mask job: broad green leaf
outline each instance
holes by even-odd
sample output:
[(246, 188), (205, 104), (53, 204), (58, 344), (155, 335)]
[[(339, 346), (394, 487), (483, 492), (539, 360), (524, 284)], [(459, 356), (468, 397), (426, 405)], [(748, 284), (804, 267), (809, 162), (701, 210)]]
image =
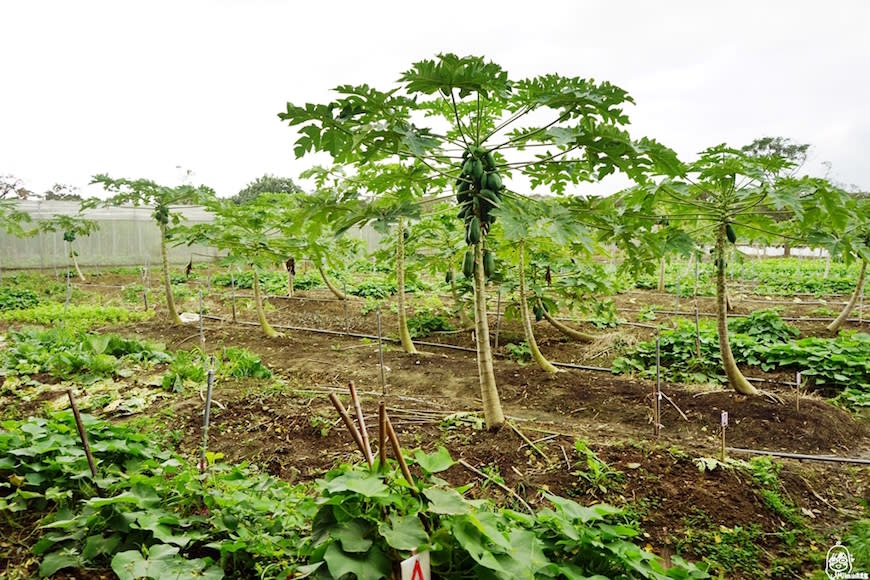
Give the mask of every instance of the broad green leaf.
[(74, 567), (78, 567), (82, 564), (78, 556), (61, 552), (53, 552), (46, 555), (41, 562), (39, 570), (40, 577), (49, 577), (53, 575), (58, 571), (65, 568)]
[(383, 522), (379, 525), (378, 530), (381, 535), (390, 546), (395, 549), (408, 551), (418, 549), (418, 550), (428, 542), (428, 536), (418, 516), (413, 514), (403, 516), (396, 514), (391, 514), (389, 523)]
[(352, 574), (359, 580), (379, 580), (383, 578), (389, 578), (391, 573), (391, 563), (378, 546), (373, 546), (367, 553), (345, 553), (336, 541), (329, 545), (324, 554), (324, 559), (327, 565), (329, 572), (333, 578), (341, 578), (348, 574)]
[(417, 450), (414, 454), (414, 460), (426, 473), (438, 473), (446, 470), (456, 464), (445, 447), (441, 446), (434, 452), (430, 453), (426, 453), (421, 450)]
[(470, 512), (471, 507), (465, 498), (454, 489), (448, 488), (429, 487), (423, 490), (423, 493), (430, 502), (427, 510), (434, 513), (446, 515), (462, 515)]
[(364, 520), (358, 518), (337, 524), (330, 532), (331, 537), (339, 541), (344, 552), (356, 553), (367, 552), (372, 545), (372, 539), (366, 536), (370, 535), (373, 531), (373, 527)]
[(359, 494), (367, 498), (386, 497), (389, 491), (387, 487), (379, 477), (373, 473), (351, 471), (334, 478), (326, 483), (325, 490), (331, 494), (337, 494), (347, 491)]

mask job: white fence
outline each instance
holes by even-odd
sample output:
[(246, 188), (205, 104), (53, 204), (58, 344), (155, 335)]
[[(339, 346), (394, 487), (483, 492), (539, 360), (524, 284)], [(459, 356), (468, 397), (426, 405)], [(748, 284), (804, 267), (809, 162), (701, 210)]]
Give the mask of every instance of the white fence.
[[(153, 208), (148, 206), (107, 206), (86, 211), (83, 216), (99, 223), (99, 229), (90, 235), (76, 240), (74, 244), (80, 266), (134, 266), (160, 263), (160, 232), (152, 217)], [(65, 268), (68, 263), (67, 249), (61, 232), (47, 233), (41, 232), (31, 237), (19, 238), (0, 231), (0, 268), (7, 270)], [(33, 221), (28, 227), (35, 227), (39, 220), (50, 218), (55, 215), (75, 215), (79, 209), (79, 202), (33, 200), (18, 202), (18, 209), (28, 213)], [(169, 248), (169, 261), (178, 264), (187, 263), (192, 257), (194, 262), (212, 260), (219, 256), (218, 250), (205, 246), (195, 245), (190, 247), (183, 245)], [(187, 223), (209, 223), (213, 217), (201, 206), (179, 206), (172, 208), (182, 214)], [(364, 240), (370, 249), (376, 247), (380, 239), (378, 234), (369, 228), (349, 232), (349, 236)]]

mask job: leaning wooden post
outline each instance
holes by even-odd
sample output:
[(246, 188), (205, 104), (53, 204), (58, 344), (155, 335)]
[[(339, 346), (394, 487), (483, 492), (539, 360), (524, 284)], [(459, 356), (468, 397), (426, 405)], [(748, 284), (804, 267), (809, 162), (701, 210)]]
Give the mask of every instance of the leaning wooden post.
[(388, 417), (385, 413), (387, 434), (404, 478), (405, 478), (409, 485), (412, 494), (417, 495), (417, 490), (415, 486), (414, 481), (401, 450), (397, 435)]
[(97, 478), (97, 472), (94, 459), (89, 444), (87, 436), (75, 399), (72, 389), (67, 389), (67, 392), (77, 429), (84, 449), (91, 473), (93, 478)]
[(385, 401), (381, 401), (379, 404), (379, 428), (378, 432), (379, 442), (379, 470), (383, 470), (386, 466), (387, 462), (386, 441), (387, 437)]
[[(364, 445), (361, 434), (354, 424), (346, 409), (335, 393), (329, 393), (329, 398), (335, 409), (336, 409), (355, 442), (358, 448), (365, 458), (368, 464), (370, 457), (366, 454)], [(373, 465), (369, 462), (370, 469)]]
[(351, 399), (353, 403), (359, 426), (361, 437), (363, 444), (363, 450), (366, 460), (370, 467), (374, 466), (373, 456), (368, 435), (363, 412), (362, 412), (360, 400), (357, 393), (354, 382), (350, 380), (349, 384), (349, 388)]

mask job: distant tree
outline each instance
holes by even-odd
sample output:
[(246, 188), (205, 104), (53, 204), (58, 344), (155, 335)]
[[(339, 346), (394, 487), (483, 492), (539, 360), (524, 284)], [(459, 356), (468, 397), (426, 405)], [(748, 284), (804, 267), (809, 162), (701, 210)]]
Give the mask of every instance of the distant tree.
[[(771, 187), (779, 180), (786, 177), (794, 177), (806, 161), (811, 145), (795, 143), (790, 139), (782, 137), (773, 137), (767, 136), (755, 140), (741, 149), (747, 155), (757, 158), (777, 158), (786, 160), (789, 165), (765, 171), (764, 178)], [(789, 257), (791, 253), (791, 246), (788, 240), (785, 240), (783, 245), (784, 257)], [(786, 212), (774, 218), (778, 221), (788, 220), (792, 217)]]
[(18, 209), (14, 201), (0, 198), (0, 230), (17, 237), (24, 237), (34, 232), (35, 230), (28, 231), (23, 228), (22, 224), (32, 221), (29, 214)]
[(74, 268), (81, 281), (85, 282), (86, 280), (79, 266), (76, 258), (77, 254), (73, 244), (77, 237), (87, 236), (99, 229), (99, 225), (96, 221), (85, 218), (80, 212), (75, 215), (68, 215), (56, 214), (49, 219), (41, 221), (39, 225), (39, 229), (45, 232), (62, 232), (63, 236), (63, 240), (67, 243), (70, 265)]
[(78, 192), (78, 188), (68, 185), (56, 183), (41, 196), (46, 200), (67, 201), (83, 201), (82, 196)]
[(184, 324), (177, 312), (171, 288), (167, 242), (171, 236), (171, 229), (182, 221), (182, 215), (173, 209), (173, 206), (203, 203), (214, 197), (214, 191), (205, 186), (182, 185), (175, 187), (162, 186), (152, 181), (144, 179), (131, 180), (122, 178), (114, 179), (106, 175), (96, 175), (91, 183), (100, 183), (105, 190), (114, 194), (105, 204), (110, 205), (131, 204), (135, 206), (148, 205), (153, 207), (152, 216), (160, 230), (162, 264), (166, 299), (169, 315), (172, 322), (179, 325)]
[(265, 174), (247, 185), (234, 196), (229, 199), (234, 203), (240, 205), (256, 199), (260, 195), (264, 193), (285, 193), (289, 194), (302, 192), (302, 190), (292, 179)]
[(11, 174), (0, 175), (0, 199), (16, 199), (25, 200), (34, 194), (25, 187), (23, 181)]

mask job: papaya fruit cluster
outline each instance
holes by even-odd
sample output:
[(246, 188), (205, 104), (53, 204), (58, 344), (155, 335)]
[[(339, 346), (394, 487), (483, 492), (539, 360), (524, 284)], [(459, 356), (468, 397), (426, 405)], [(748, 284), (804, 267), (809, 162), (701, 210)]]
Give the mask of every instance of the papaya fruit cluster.
[[(456, 181), (456, 197), (460, 209), (458, 216), (464, 222), (466, 230), (466, 244), (471, 245), (479, 243), (485, 237), (497, 217), (490, 212), (499, 206), (504, 186), (496, 168), (495, 160), (492, 152), (477, 146), (472, 146), (463, 153), (460, 177)], [(484, 250), (483, 261), (485, 276), (491, 277), (495, 268), (494, 256), (490, 250)], [(467, 250), (463, 263), (463, 274), (470, 278), (474, 271), (473, 251)]]

